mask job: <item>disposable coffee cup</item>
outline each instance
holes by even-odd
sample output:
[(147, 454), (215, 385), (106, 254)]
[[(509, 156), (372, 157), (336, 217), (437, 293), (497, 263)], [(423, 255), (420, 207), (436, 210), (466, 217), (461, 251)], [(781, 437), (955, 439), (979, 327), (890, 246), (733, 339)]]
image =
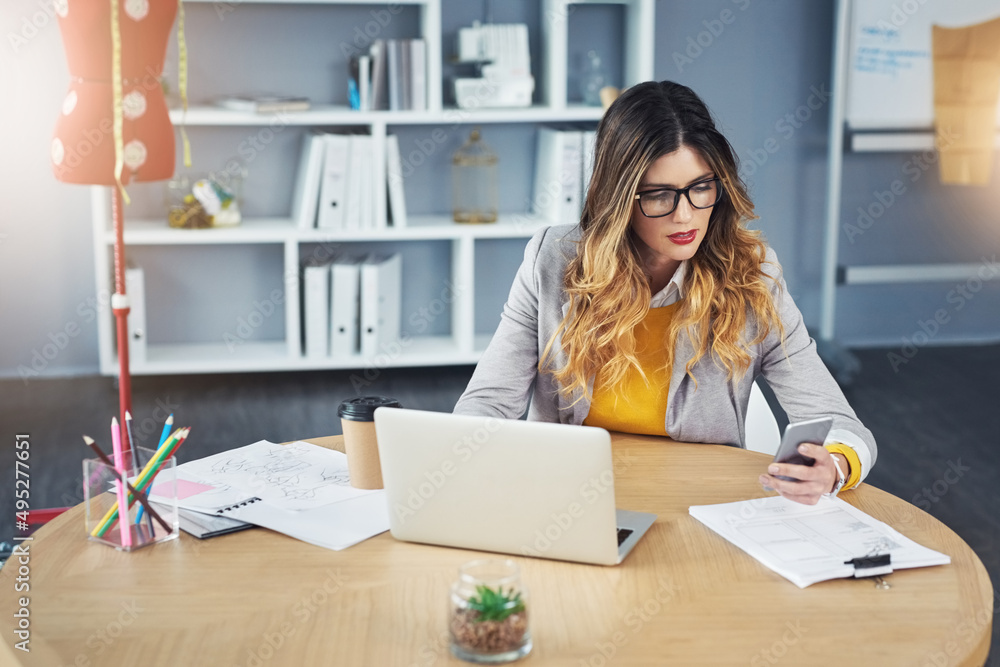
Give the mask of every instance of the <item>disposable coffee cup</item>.
[(341, 419), (351, 487), (362, 489), (382, 489), (383, 485), (374, 420), (374, 411), (380, 407), (401, 408), (400, 403), (396, 399), (378, 396), (366, 396), (343, 401), (338, 408), (338, 415)]

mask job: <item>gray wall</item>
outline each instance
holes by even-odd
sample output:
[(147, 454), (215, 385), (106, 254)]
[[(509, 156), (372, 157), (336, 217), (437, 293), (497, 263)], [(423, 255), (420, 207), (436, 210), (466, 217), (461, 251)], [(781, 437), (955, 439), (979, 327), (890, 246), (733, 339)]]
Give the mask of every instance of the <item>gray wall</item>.
[[(829, 87), (833, 8), (830, 0), (705, 0), (690, 2), (660, 0), (657, 6), (656, 79), (673, 79), (692, 86), (709, 104), (742, 160), (763, 230), (782, 260), (789, 285), (810, 325), (818, 323), (828, 105), (807, 114), (810, 96)], [(34, 0), (7, 0), (0, 9), (0, 90), (6, 91), (0, 109), (5, 152), (0, 163), (0, 376), (14, 376), (49, 344), (43, 376), (91, 372), (98, 368), (93, 302), (94, 269), (88, 190), (55, 182), (48, 165), (49, 140), (68, 80), (58, 27)], [(238, 4), (220, 19), (213, 4), (187, 6), (192, 100), (199, 101), (214, 93), (255, 89), (287, 94), (306, 90), (316, 101), (344, 103), (341, 43), (353, 41), (355, 27), (367, 23), (372, 7), (267, 7)], [(848, 264), (915, 262), (980, 261), (1000, 249), (996, 188), (966, 189), (940, 186), (932, 169), (911, 181), (912, 154), (847, 155), (843, 201), (845, 222), (851, 221), (896, 179), (904, 179), (908, 190), (861, 236), (841, 235), (841, 262)], [(958, 306), (951, 284), (841, 288), (838, 293), (838, 337), (845, 344), (899, 346), (942, 307), (950, 314), (931, 343), (1000, 339), (1000, 280), (992, 280)], [(291, 169), (301, 130), (288, 127), (250, 166), (247, 211), (251, 215), (281, 214), (290, 208)], [(612, 78), (621, 78), (622, 8), (586, 5), (570, 14), (571, 68), (590, 47), (599, 51)], [(503, 125), (484, 128), (502, 158), (505, 211), (522, 212), (530, 195), (534, 134), (531, 126)], [(406, 181), (408, 206), (414, 214), (448, 211), (447, 169), (451, 152), (463, 141), (468, 128), (446, 126), (447, 143)], [(484, 248), (477, 278), (494, 277), (495, 289), (482, 297), (476, 311), (477, 332), (493, 327), (520, 253), (518, 244), (506, 242)], [(234, 249), (224, 284), (263, 284), (278, 281), (280, 254), (265, 251), (240, 258)], [(212, 168), (234, 152), (253, 129), (191, 130), (196, 160)], [(447, 61), (456, 28), (485, 17), (485, 1), (444, 0), (445, 76), (456, 71)], [(535, 74), (539, 76), (539, 16), (535, 0), (493, 2), (495, 22), (526, 21), (531, 29)], [(213, 339), (257, 294), (236, 295), (214, 322), (208, 311), (184, 339)], [(217, 264), (198, 251), (185, 266), (184, 285), (218, 284)], [(162, 196), (160, 184), (132, 187), (135, 204), (127, 215), (154, 216)], [(405, 36), (417, 33), (417, 11), (407, 7), (379, 36)], [(396, 127), (404, 146), (430, 133), (431, 128)], [(798, 111), (806, 119), (795, 127), (783, 119)], [(277, 325), (257, 335), (280, 338), (284, 331)], [(141, 248), (135, 252), (153, 265), (155, 252)], [(165, 292), (158, 301), (178, 304)], [(570, 92), (575, 95), (575, 75), (570, 74)], [(177, 60), (172, 44), (168, 64)]]

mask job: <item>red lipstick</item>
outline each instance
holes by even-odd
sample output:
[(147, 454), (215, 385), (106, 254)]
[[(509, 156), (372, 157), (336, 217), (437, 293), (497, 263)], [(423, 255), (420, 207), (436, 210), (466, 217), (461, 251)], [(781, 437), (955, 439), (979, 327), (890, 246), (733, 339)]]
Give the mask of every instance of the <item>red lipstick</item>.
[(697, 229), (693, 229), (687, 232), (681, 232), (669, 235), (668, 238), (674, 243), (680, 245), (685, 245), (694, 241), (697, 235)]

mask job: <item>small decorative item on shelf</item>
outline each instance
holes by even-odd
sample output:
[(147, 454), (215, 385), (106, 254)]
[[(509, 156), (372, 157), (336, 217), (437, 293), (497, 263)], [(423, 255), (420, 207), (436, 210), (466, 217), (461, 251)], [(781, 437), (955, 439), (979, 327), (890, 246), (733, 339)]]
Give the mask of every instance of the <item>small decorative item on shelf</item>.
[(608, 78), (603, 67), (601, 58), (595, 50), (589, 50), (584, 59), (584, 64), (580, 76), (580, 90), (585, 106), (601, 106), (601, 89), (607, 86)]
[(511, 559), (487, 559), (468, 562), (459, 569), (459, 577), (451, 587), (449, 606), (449, 627), (452, 653), (460, 659), (481, 664), (496, 664), (513, 661), (525, 656), (531, 651), (532, 645), (528, 622), (527, 591), (521, 582), (517, 565)]
[(456, 223), (492, 223), (497, 221), (499, 204), (498, 189), (498, 157), (481, 138), (480, 129), (476, 128), (471, 133), (468, 141), (453, 154), (453, 218)]
[(215, 227), (230, 227), (239, 225), (242, 220), (240, 206), (243, 182), (246, 176), (246, 169), (236, 160), (230, 162), (224, 170), (212, 173), (205, 177), (195, 178), (189, 175), (182, 174), (169, 181), (167, 195), (168, 219), (170, 227), (191, 229)]

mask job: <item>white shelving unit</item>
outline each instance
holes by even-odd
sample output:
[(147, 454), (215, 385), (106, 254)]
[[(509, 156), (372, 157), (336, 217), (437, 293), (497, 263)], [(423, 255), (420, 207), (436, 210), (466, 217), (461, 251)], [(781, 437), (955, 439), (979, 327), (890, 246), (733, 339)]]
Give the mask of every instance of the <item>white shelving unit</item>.
[[(245, 218), (239, 228), (187, 230), (169, 228), (164, 219), (130, 219), (126, 213), (124, 240), (129, 248), (212, 246), (271, 246), (282, 251), (284, 283), (284, 340), (246, 341), (233, 347), (222, 340), (209, 343), (148, 344), (146, 362), (132, 362), (132, 374), (169, 374), (452, 365), (476, 363), (492, 336), (475, 330), (476, 289), (475, 270), (477, 251), (485, 251), (482, 244), (501, 239), (527, 240), (540, 227), (565, 221), (542, 220), (530, 215), (508, 215), (491, 225), (457, 225), (444, 215), (411, 216), (406, 227), (352, 232), (298, 229), (290, 217)], [(450, 278), (456, 288), (450, 307), (451, 332), (446, 335), (403, 336), (398, 346), (391, 346), (374, 357), (304, 358), (301, 347), (300, 283), (297, 278), (303, 248), (326, 243), (418, 242), (422, 240), (450, 244)], [(626, 4), (627, 40), (625, 59), (625, 85), (652, 78), (654, 12), (655, 0), (610, 0), (604, 3), (539, 0), (543, 38), (542, 53), (531, 55), (542, 60), (544, 106), (519, 109), (451, 109), (442, 107), (442, 51), (441, 0), (402, 0), (401, 4), (419, 7), (421, 36), (427, 41), (427, 111), (358, 111), (336, 106), (315, 106), (308, 111), (282, 114), (281, 123), (303, 127), (354, 127), (367, 130), (375, 139), (374, 182), (385, 183), (384, 146), (388, 126), (523, 124), (598, 122), (603, 112), (598, 108), (566, 104), (567, 24), (570, 4)], [(110, 273), (113, 243), (107, 187), (93, 187), (91, 193), (97, 294), (113, 291)], [(193, 106), (184, 114), (171, 110), (171, 121), (193, 127), (266, 127), (276, 116), (238, 112), (207, 106)], [(97, 319), (101, 373), (114, 376), (118, 371), (113, 322), (109, 316)], [(270, 5), (385, 5), (375, 0), (241, 0), (241, 4)], [(384, 198), (380, 197), (376, 217), (386, 217)], [(207, 3), (213, 0), (184, 0), (189, 3)]]

